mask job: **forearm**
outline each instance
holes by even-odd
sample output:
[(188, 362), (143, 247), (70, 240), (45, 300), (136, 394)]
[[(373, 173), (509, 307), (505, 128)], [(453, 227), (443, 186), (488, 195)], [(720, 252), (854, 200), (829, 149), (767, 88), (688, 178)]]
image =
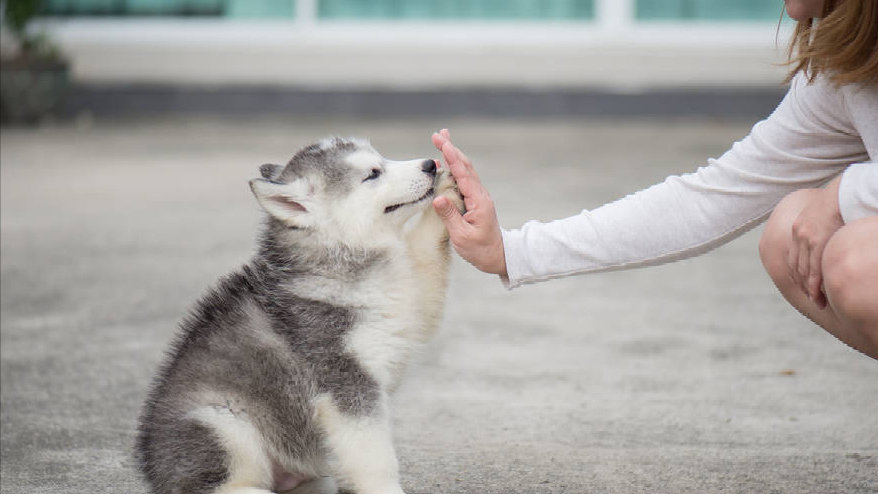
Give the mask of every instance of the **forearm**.
[(504, 232), (504, 243), (510, 287), (568, 275), (656, 265), (702, 254), (737, 237), (761, 222), (784, 195), (798, 188), (818, 186), (840, 168), (815, 168), (799, 175), (799, 180), (779, 180), (770, 175), (762, 175), (716, 161), (692, 174), (671, 177), (662, 183), (591, 211), (549, 223), (529, 222), (520, 229)]
[[(520, 229), (504, 232), (503, 239), (510, 286), (573, 274), (653, 265), (701, 254), (734, 238), (762, 221), (783, 197), (797, 189), (819, 187), (849, 165), (867, 159), (868, 154), (860, 136), (847, 124), (840, 95), (824, 85), (813, 84), (800, 75), (792, 82), (790, 91), (770, 117), (754, 126), (748, 136), (737, 143), (721, 157), (694, 173), (670, 178), (660, 184), (594, 210), (551, 223), (529, 222)], [(846, 179), (841, 182), (840, 198), (846, 196)]]

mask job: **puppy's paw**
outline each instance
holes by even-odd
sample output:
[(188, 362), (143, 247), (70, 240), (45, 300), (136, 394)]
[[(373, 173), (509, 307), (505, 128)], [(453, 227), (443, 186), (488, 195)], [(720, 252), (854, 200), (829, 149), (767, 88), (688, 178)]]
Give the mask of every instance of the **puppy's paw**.
[(466, 210), (463, 199), (459, 191), (453, 176), (448, 170), (440, 170), (436, 179), (435, 192), (437, 197), (446, 197), (452, 202), (461, 214), (465, 214)]

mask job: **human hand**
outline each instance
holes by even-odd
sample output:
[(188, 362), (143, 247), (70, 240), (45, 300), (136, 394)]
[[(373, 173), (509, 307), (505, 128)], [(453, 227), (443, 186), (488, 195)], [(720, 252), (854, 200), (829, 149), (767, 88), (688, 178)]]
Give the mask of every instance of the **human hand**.
[(452, 144), (448, 130), (444, 129), (432, 135), (432, 141), (436, 148), (442, 152), (444, 159), (458, 186), (459, 191), (463, 197), (466, 212), (462, 215), (454, 205), (445, 197), (437, 197), (433, 202), (433, 207), (445, 225), (449, 233), (452, 245), (460, 256), (482, 271), (503, 276), (507, 275), (502, 236), (493, 202), (488, 192), (481, 183), (469, 159)]
[(823, 189), (818, 189), (811, 200), (792, 223), (792, 242), (788, 254), (788, 267), (791, 278), (810, 299), (822, 309), (827, 306), (827, 299), (822, 290), (822, 258), (825, 247), (832, 235), (844, 225), (838, 206), (838, 187), (841, 179), (837, 178)]

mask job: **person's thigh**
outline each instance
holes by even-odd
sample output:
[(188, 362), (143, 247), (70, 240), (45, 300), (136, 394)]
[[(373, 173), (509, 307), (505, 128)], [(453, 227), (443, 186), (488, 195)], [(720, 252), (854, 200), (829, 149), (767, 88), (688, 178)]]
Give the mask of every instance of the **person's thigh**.
[[(770, 216), (760, 241), (760, 256), (766, 270), (785, 299), (795, 308), (815, 323), (848, 345), (874, 358), (876, 354), (875, 329), (872, 340), (861, 330), (851, 326), (852, 322), (843, 320), (837, 314), (833, 306), (820, 307), (807, 296), (793, 280), (788, 265), (788, 252), (792, 244), (792, 224), (809, 202), (813, 200), (819, 191), (815, 189), (803, 189), (790, 194), (781, 201)], [(844, 235), (838, 245), (849, 244)], [(875, 254), (876, 246), (874, 238), (872, 250)], [(875, 286), (876, 277), (873, 281)]]

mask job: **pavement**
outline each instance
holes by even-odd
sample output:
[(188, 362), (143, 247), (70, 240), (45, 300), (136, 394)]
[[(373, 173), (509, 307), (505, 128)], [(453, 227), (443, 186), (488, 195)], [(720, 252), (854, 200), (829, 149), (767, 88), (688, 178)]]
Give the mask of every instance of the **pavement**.
[[(496, 202), (502, 225), (514, 228), (529, 219), (553, 219), (599, 205), (677, 173), (692, 170), (746, 134), (753, 120), (560, 118), (251, 118), (157, 118), (47, 124), (35, 129), (3, 128), (0, 150), (0, 302), (0, 490), (4, 494), (145, 493), (131, 457), (137, 415), (149, 383), (180, 318), (211, 282), (249, 259), (260, 214), (246, 184), (263, 162), (283, 162), (300, 146), (327, 134), (366, 136), (390, 158), (435, 156), (428, 138), (432, 130), (448, 125), (460, 146), (471, 155)], [(762, 270), (757, 254), (758, 230), (699, 258), (648, 269), (573, 277), (507, 291), (498, 280), (455, 259), (443, 328), (412, 367), (393, 401), (394, 428), (403, 484), (409, 494), (628, 493), (865, 493), (877, 491), (877, 363), (849, 349), (788, 307)]]

